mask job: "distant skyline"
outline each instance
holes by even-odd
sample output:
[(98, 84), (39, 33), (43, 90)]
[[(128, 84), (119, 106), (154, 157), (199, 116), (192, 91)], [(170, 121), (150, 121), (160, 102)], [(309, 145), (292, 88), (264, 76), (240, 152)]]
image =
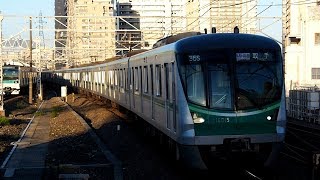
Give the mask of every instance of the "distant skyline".
[[(43, 16), (54, 16), (54, 0), (0, 0), (0, 10), (4, 16), (9, 16), (3, 20), (3, 37), (7, 38), (15, 35), (21, 31), (23, 27), (28, 27), (28, 16), (39, 16), (40, 10)], [(268, 5), (272, 4), (277, 5), (282, 4), (282, 0), (258, 0), (258, 4), (257, 11), (258, 13), (266, 9), (263, 13), (259, 14), (259, 17), (274, 17), (282, 17), (282, 6), (273, 6), (266, 8), (269, 6), (258, 6), (261, 5)], [(280, 20), (264, 30), (262, 32), (281, 42), (282, 36), (282, 21)], [(257, 23), (258, 27), (264, 27), (269, 25), (275, 21), (270, 19), (262, 19), (260, 23)], [(53, 28), (54, 27), (48, 24), (53, 23), (52, 19), (46, 21), (44, 18), (45, 23), (44, 26), (49, 26)], [(34, 29), (38, 26), (36, 22), (40, 20), (34, 20)], [(47, 34), (52, 35), (51, 32)], [(15, 15), (17, 17), (11, 17)]]

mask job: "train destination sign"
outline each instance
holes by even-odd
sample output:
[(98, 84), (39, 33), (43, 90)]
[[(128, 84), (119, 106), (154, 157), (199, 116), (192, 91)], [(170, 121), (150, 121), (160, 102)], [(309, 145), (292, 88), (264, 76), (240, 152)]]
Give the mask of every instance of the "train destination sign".
[(272, 54), (267, 52), (262, 52), (264, 53), (259, 52), (257, 53), (236, 53), (236, 61), (241, 61), (239, 62), (244, 61), (274, 61), (273, 57), (272, 59)]

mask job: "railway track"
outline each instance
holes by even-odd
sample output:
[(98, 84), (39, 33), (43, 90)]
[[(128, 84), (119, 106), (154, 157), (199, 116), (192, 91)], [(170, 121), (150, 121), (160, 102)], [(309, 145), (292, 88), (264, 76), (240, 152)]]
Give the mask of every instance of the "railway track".
[(18, 96), (4, 96), (4, 103), (5, 103), (16, 100), (24, 97), (21, 95)]
[(312, 163), (312, 157), (314, 153), (319, 152), (320, 152), (320, 129), (304, 126), (300, 126), (296, 124), (292, 123), (288, 123), (287, 128), (287, 135), (285, 145), (286, 152), (281, 152), (286, 156), (306, 165), (311, 165)]

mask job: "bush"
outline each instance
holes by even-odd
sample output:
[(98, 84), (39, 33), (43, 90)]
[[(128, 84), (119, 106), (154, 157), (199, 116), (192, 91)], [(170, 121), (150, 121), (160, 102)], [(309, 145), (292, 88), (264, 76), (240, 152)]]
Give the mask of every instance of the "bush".
[(1, 126), (5, 125), (9, 125), (10, 124), (10, 120), (5, 117), (0, 117), (0, 124)]

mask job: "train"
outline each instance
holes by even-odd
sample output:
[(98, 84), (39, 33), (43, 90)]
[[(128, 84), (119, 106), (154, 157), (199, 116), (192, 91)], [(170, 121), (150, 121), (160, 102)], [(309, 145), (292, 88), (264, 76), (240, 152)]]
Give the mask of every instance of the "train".
[(236, 33), (216, 33), (214, 34), (203, 34), (184, 38), (172, 43), (165, 45), (128, 57), (121, 58), (111, 62), (97, 65), (43, 72), (42, 76), (46, 79), (62, 85), (66, 85), (106, 98), (133, 113), (166, 137), (166, 141), (174, 148), (175, 157), (191, 167), (206, 169), (215, 157), (229, 157), (249, 154), (255, 157), (260, 157), (265, 166), (272, 164), (279, 153), (279, 148), (284, 141), (286, 129), (286, 116), (283, 60), (280, 45), (272, 39), (259, 35)]
[(4, 64), (3, 69), (3, 84), (2, 93), (5, 95), (19, 95), (21, 90), (22, 89), (27, 87), (29, 83), (29, 77), (30, 73), (32, 74), (33, 82), (35, 82), (37, 76), (37, 72), (33, 71), (34, 72), (30, 72), (30, 69), (31, 68), (20, 65), (12, 64), (13, 65), (8, 64)]

